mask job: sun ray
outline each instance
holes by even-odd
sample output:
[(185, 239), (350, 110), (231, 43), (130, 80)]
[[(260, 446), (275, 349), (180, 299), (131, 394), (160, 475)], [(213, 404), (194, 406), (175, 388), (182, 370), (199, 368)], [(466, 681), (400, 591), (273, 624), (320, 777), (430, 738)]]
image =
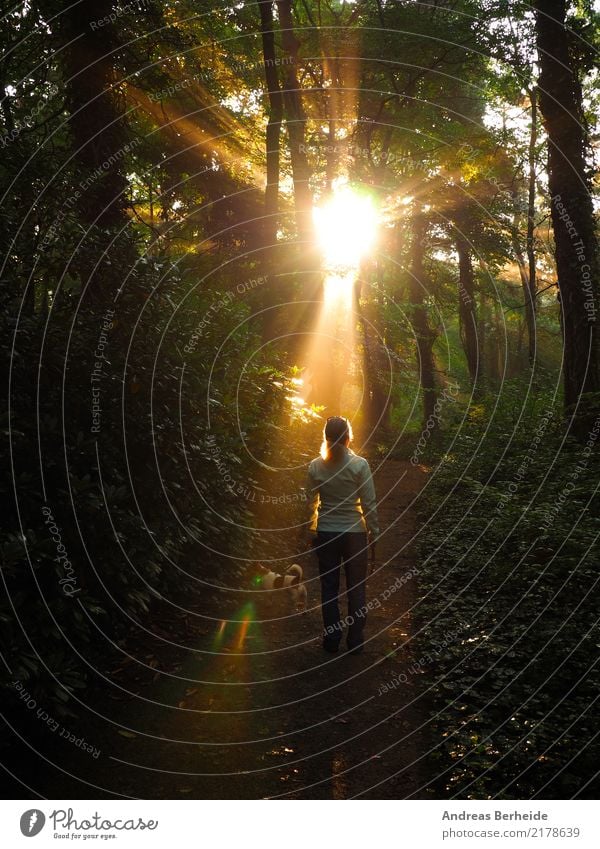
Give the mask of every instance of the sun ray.
[(357, 411), (343, 411), (342, 389), (353, 370), (357, 355), (356, 324), (356, 289), (361, 261), (375, 246), (378, 224), (377, 212), (371, 196), (357, 191), (342, 182), (328, 199), (314, 209), (315, 234), (322, 254), (323, 294), (321, 305), (311, 335), (311, 341), (305, 352), (304, 361), (311, 385), (310, 402), (326, 408), (327, 414), (344, 412), (352, 414)]

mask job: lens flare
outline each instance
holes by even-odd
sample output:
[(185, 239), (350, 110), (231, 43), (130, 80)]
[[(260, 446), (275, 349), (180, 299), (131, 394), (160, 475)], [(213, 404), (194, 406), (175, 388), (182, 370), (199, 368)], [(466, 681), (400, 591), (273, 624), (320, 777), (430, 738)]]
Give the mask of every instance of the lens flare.
[(223, 642), (225, 634), (227, 624), (227, 620), (222, 620), (214, 636), (213, 641), (213, 646), (216, 650), (220, 647)]
[(236, 647), (239, 649), (243, 649), (250, 625), (252, 624), (255, 617), (254, 612), (254, 605), (251, 603), (247, 603), (242, 610), (242, 620), (240, 628), (238, 632)]

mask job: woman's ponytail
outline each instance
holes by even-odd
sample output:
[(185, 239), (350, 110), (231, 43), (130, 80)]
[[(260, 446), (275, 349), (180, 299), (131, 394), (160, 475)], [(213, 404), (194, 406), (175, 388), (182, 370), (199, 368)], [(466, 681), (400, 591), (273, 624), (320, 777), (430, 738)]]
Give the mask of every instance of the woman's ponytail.
[(343, 456), (346, 448), (352, 439), (352, 431), (350, 423), (347, 419), (337, 416), (329, 418), (325, 425), (323, 433), (323, 441), (321, 447), (321, 455), (324, 461), (334, 463), (338, 462)]

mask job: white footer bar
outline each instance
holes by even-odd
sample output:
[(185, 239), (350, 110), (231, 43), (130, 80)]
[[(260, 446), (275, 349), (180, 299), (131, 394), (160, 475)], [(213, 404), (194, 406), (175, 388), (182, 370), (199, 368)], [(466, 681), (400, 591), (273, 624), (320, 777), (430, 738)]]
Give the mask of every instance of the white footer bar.
[(24, 800), (0, 802), (0, 845), (5, 848), (72, 844), (175, 848), (188, 845), (248, 849), (328, 849), (371, 849), (377, 842), (389, 849), (412, 847), (469, 847), (476, 849), (499, 847), (571, 847), (575, 849), (596, 849), (600, 847), (599, 806), (591, 801), (508, 802), (504, 801), (345, 801), (343, 808), (332, 801), (205, 801), (201, 800), (97, 801), (92, 800), (60, 801)]

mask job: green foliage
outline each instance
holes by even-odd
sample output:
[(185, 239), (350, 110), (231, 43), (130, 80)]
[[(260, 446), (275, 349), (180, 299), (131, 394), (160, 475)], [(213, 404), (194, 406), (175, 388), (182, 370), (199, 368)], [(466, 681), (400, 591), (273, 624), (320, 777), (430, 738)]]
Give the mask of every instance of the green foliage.
[(528, 394), (522, 383), (506, 384), (499, 399), (489, 398), (467, 412), (465, 424), (444, 434), (446, 445), (432, 471), (423, 508), (424, 527), (420, 553), (420, 601), (417, 614), (420, 631), (417, 654), (428, 651), (433, 658), (424, 682), (431, 688), (433, 725), (439, 742), (434, 766), (439, 778), (439, 792), (465, 798), (526, 798), (534, 795), (561, 799), (580, 790), (585, 798), (600, 753), (595, 742), (594, 704), (600, 683), (596, 660), (598, 639), (597, 608), (600, 455), (595, 433), (590, 434), (589, 448), (565, 439), (558, 401), (549, 390)]

